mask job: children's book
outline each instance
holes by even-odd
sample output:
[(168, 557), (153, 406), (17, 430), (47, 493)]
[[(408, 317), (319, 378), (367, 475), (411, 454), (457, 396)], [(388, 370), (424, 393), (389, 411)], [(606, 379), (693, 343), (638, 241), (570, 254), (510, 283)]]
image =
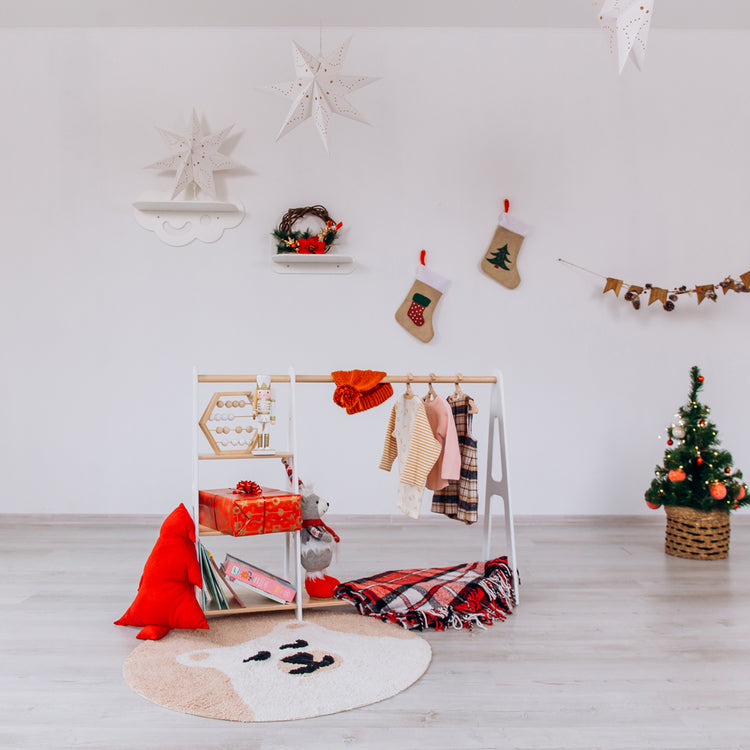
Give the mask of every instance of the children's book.
[(281, 603), (288, 603), (293, 601), (297, 592), (292, 583), (286, 580), (231, 555), (227, 554), (225, 559), (220, 568), (229, 583), (237, 582), (266, 597)]
[(205, 548), (201, 545), (200, 550), (201, 571), (202, 573), (204, 597), (204, 609), (211, 605), (218, 609), (227, 609), (228, 605), (222, 595), (220, 587), (211, 568)]
[(223, 572), (216, 562), (211, 552), (206, 549), (205, 551), (215, 576), (217, 582), (220, 580), (223, 585), (226, 589), (230, 597), (238, 607), (243, 608), (244, 604), (230, 584)]
[(243, 607), (242, 602), (223, 577), (210, 552), (201, 544), (200, 549), (200, 556), (203, 584), (203, 609), (207, 610), (209, 606), (221, 610), (229, 610), (231, 606), (225, 593), (224, 588), (228, 591), (229, 596), (238, 606)]

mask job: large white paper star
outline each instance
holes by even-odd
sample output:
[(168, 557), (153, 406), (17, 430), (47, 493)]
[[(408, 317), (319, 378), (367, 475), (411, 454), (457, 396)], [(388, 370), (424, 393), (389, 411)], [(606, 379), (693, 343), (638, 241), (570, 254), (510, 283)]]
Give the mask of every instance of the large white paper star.
[(645, 56), (648, 34), (653, 13), (654, 0), (605, 0), (600, 11), (600, 23), (603, 29), (609, 33), (611, 51), (617, 48), (619, 71), (621, 73), (629, 56), (638, 69), (642, 71)]
[(325, 58), (316, 58), (293, 41), (293, 50), (296, 79), (262, 87), (266, 90), (280, 94), (292, 100), (292, 104), (285, 120), (275, 140), (277, 140), (311, 116), (327, 151), (328, 149), (328, 131), (331, 114), (338, 114), (362, 122), (367, 122), (353, 105), (345, 98), (348, 94), (377, 80), (377, 77), (342, 75), (340, 72), (351, 38), (340, 45), (332, 54)]
[(148, 169), (159, 169), (176, 170), (176, 182), (171, 196), (172, 200), (183, 190), (193, 184), (212, 197), (216, 198), (213, 172), (231, 168), (236, 166), (228, 157), (217, 151), (233, 126), (227, 127), (216, 133), (203, 135), (201, 126), (195, 111), (193, 109), (191, 132), (188, 136), (157, 128), (172, 152), (172, 155), (147, 166)]

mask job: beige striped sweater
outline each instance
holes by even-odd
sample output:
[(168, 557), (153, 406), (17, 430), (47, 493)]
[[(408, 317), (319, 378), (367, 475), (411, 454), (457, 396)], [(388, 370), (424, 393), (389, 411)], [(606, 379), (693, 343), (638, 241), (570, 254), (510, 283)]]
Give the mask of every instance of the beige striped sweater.
[(422, 495), (428, 475), (441, 453), (441, 446), (432, 433), (423, 402), (417, 397), (407, 398), (402, 395), (393, 406), (389, 418), (380, 468), (387, 471), (391, 470), (394, 460), (398, 457), (399, 469), (398, 506), (406, 515), (416, 519), (419, 515)]

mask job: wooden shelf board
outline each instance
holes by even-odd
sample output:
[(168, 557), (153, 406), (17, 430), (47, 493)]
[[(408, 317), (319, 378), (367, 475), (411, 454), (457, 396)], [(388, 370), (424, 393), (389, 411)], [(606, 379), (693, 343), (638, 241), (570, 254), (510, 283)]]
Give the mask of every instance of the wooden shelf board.
[(246, 453), (216, 454), (200, 454), (198, 457), (199, 460), (218, 460), (241, 459), (289, 458), (293, 457), (293, 453), (289, 452), (275, 452), (273, 453), (258, 454)]
[[(227, 610), (220, 610), (212, 609), (203, 611), (206, 617), (226, 616), (242, 614), (285, 611), (292, 613), (296, 613), (296, 604), (293, 602), (285, 604), (278, 603), (259, 596), (253, 602), (242, 608), (237, 607)], [(304, 596), (302, 606), (303, 610), (328, 608), (346, 606), (353, 606), (350, 602), (337, 599), (315, 599)]]
[[(228, 534), (201, 524), (199, 526), (199, 535), (201, 538), (205, 536), (225, 536), (229, 538), (244, 539), (251, 539), (260, 536), (265, 536), (265, 534), (253, 534), (236, 536)], [(295, 533), (292, 531), (278, 531), (276, 532), (267, 532), (270, 533)], [(293, 531), (297, 531), (300, 529), (296, 529)]]
[(199, 529), (199, 537), (210, 536), (224, 536), (223, 533), (215, 529), (200, 524)]

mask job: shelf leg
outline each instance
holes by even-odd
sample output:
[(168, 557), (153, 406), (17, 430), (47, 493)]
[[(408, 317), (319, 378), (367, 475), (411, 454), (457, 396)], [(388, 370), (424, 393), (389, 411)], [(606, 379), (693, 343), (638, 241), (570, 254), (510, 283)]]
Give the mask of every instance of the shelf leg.
[(292, 551), (291, 543), (292, 535), (291, 531), (284, 534), (284, 548), (283, 571), (283, 577), (288, 580), (290, 577), (290, 563)]
[(296, 571), (297, 596), (296, 601), (296, 616), (298, 621), (302, 622), (302, 600), (304, 585), (304, 573), (301, 562), (301, 535), (299, 530), (294, 532), (295, 549)]

